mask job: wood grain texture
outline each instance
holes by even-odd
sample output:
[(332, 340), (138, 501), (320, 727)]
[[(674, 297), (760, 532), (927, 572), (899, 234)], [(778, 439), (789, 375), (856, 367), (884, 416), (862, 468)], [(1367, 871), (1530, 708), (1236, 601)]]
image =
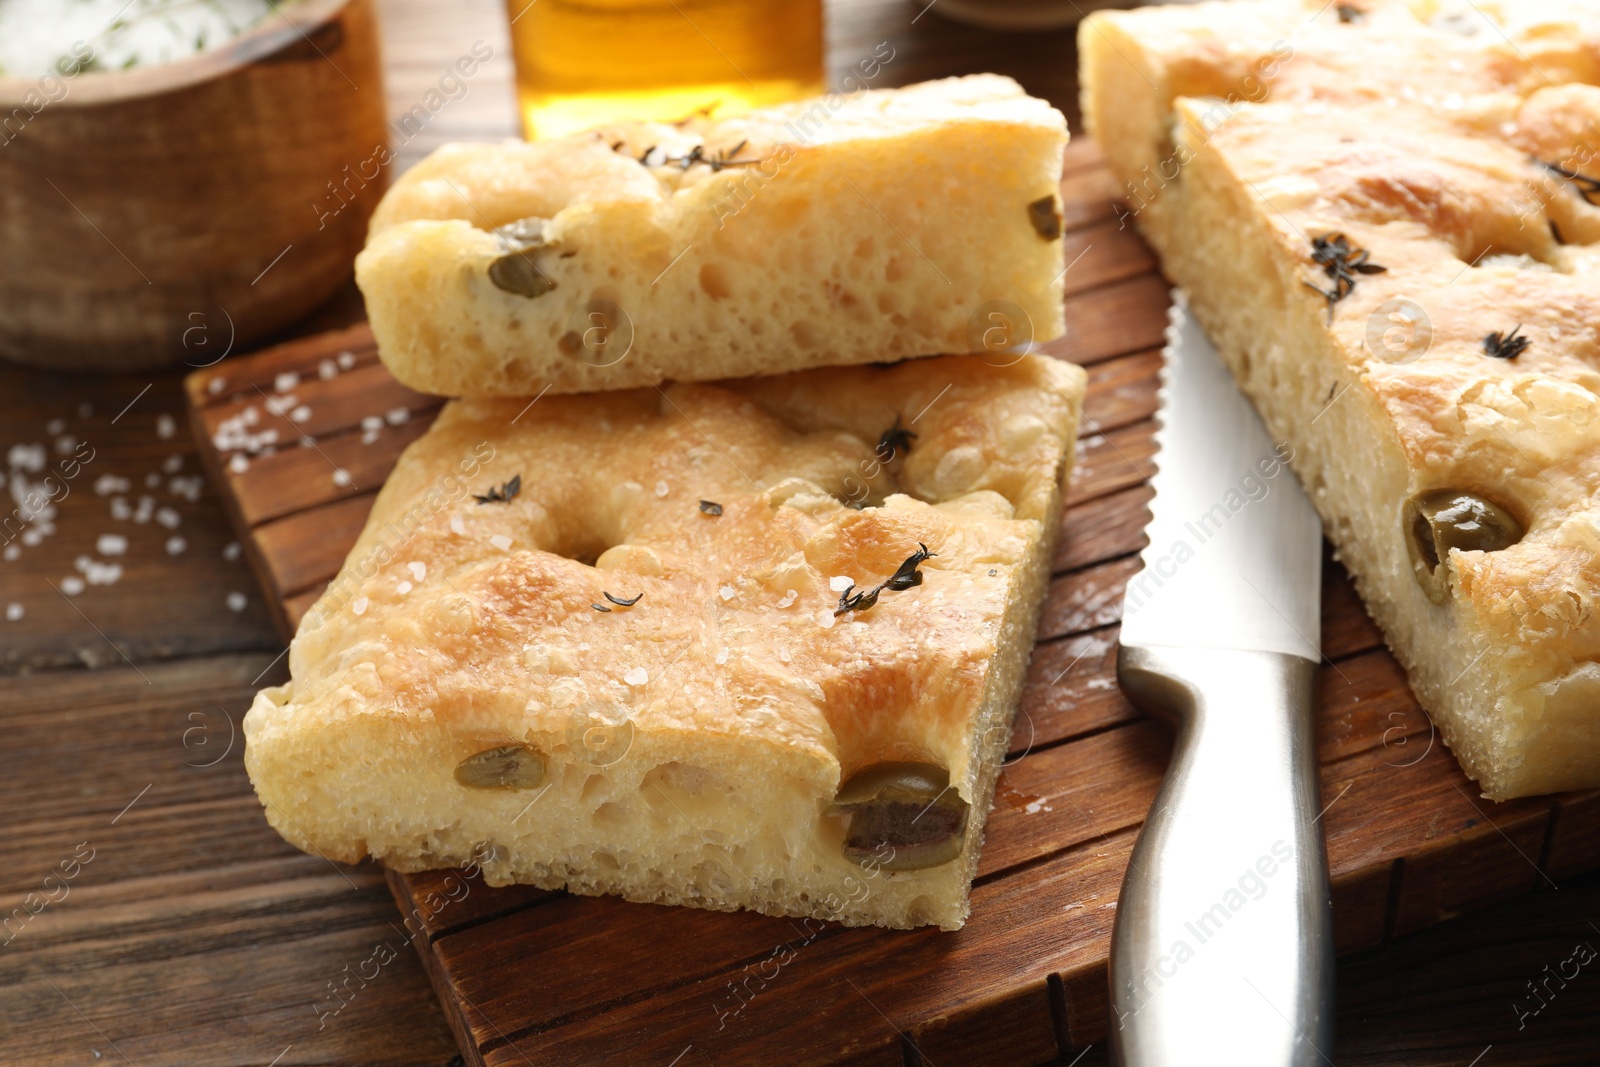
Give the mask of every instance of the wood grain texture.
[[(1138, 571), (1154, 456), (1152, 416), (1168, 294), (1145, 247), (1100, 207), (1068, 200), (1068, 337), (1045, 346), (1051, 354), (1089, 365), (1080, 457), (1010, 753), (997, 789), (974, 889), (973, 918), (962, 932), (851, 930), (809, 921), (660, 907), (529, 890), (477, 888), (457, 907), (450, 897), (474, 883), (459, 872), (388, 876), (400, 908), (425, 934), (418, 945), (470, 1063), (666, 1064), (696, 1048), (706, 1061), (816, 1065), (960, 1062), (1029, 1063), (1070, 1055), (1106, 1036), (1105, 960), (1121, 871), (1169, 760), (1170, 735), (1127, 704), (1115, 685), (1115, 645), (1125, 583)], [(1356, 952), (1546, 884), (1541, 859), (1592, 867), (1600, 811), (1589, 795), (1487, 804), (1443, 748), (1336, 563), (1325, 564), (1324, 641), (1317, 728), (1338, 946)], [(262, 583), (284, 600), (283, 622), (292, 624), (336, 571), (362, 525), (376, 481), (437, 409), (435, 400), (397, 391), (358, 330), (299, 342), (230, 364), (225, 388), (203, 373), (189, 382), (194, 424), (218, 444), (207, 455), (248, 534)], [(227, 445), (225, 427), (248, 417), (253, 426), (311, 438), (312, 444), (260, 457)], [(1081, 140), (1069, 158), (1064, 196), (1108, 196), (1097, 151)], [(336, 374), (304, 374), (334, 351), (355, 353)]]
[[(202, 476), (193, 438), (187, 433), (181, 382), (176, 375), (79, 378), (11, 367), (0, 385), (0, 452), (7, 483), (0, 504), (0, 613), (0, 671), (117, 666), (169, 658), (280, 647), (272, 625), (259, 610), (262, 601), (210, 482)], [(114, 582), (89, 585), (85, 562), (121, 569)], [(175, 583), (189, 595), (170, 596)], [(102, 583), (114, 572), (101, 570)], [(35, 511), (28, 502), (49, 506)]]
[(345, 283), (388, 174), (378, 156), (387, 135), (373, 0), (307, 0), (270, 17), (222, 47), (172, 63), (112, 74), (84, 73), (58, 81), (57, 99), (42, 103), (34, 79), (0, 77), (0, 194), (0, 216), (6, 219), (7, 254), (0, 261), (0, 353), (13, 360), (59, 369), (131, 370), (212, 357), (230, 343), (243, 347), (305, 316)]
[[(292, 1046), (282, 1063), (445, 1064), (453, 1044), (378, 871), (369, 866), (345, 867), (293, 850), (267, 826), (244, 772), (238, 722), (257, 685), (283, 677), (273, 651), (0, 679), (0, 819), (0, 1064), (162, 1063), (267, 1064)], [(381, 945), (382, 966), (368, 964)]]
[[(242, 560), (222, 555), (234, 535), (209, 483), (194, 500), (142, 486), (175, 453), (188, 476), (195, 468), (176, 375), (78, 380), (0, 365), (0, 449), (53, 442), (52, 419), (100, 450), (89, 471), (113, 473), (181, 514), (177, 529), (112, 520), (109, 501), (80, 484), (58, 508), (54, 532), (0, 565), (0, 604), (24, 604), (24, 618), (0, 623), (0, 676), (0, 704), (0, 917), (12, 915), (81, 841), (98, 849), (67, 897), (50, 904), (0, 950), (0, 1064), (445, 1067), (462, 1063), (448, 1022), (468, 1009), (456, 998), (435, 999), (420, 961), (436, 967), (438, 954), (404, 947), (424, 919), (437, 936), (508, 917), (539, 891), (459, 889), (444, 872), (412, 879), (417, 892), (434, 893), (438, 911), (398, 912), (368, 865), (336, 869), (287, 847), (264, 823), (235, 750), (208, 769), (258, 685), (281, 679), (283, 644)], [(1520, 1028), (1514, 1005), (1533, 1006), (1526, 984), (1569, 958), (1577, 941), (1600, 945), (1600, 880), (1580, 874), (1600, 851), (1599, 793), (1563, 797), (1538, 865), (1559, 884), (1341, 960), (1335, 1063), (1394, 1067), (1594, 1064), (1600, 985), (1589, 967)], [(1001, 994), (976, 993), (953, 1010), (872, 993), (865, 1057), (889, 1050), (891, 1063), (1020, 1067), (1045, 1047), (1080, 1046), (1105, 1030), (1104, 968), (1090, 952)], [(839, 72), (886, 39), (898, 49), (885, 74), (906, 81), (964, 69), (1009, 72), (1074, 115), (1070, 35), (984, 35), (945, 22), (921, 0), (838, 0), (829, 4), (832, 68)], [(1135, 716), (1109, 681), (1115, 624), (1038, 645), (1013, 757), (1027, 750), (1030, 717), (1064, 744), (1132, 722)], [(499, 0), (378, 0), (391, 117), (407, 112), (473, 42), (504, 39)], [(409, 143), (396, 143), (401, 167), (443, 140), (512, 136), (516, 122), (503, 46), (492, 62)], [(1144, 516), (1109, 490), (1074, 506), (1061, 573), (1121, 557)], [(1347, 657), (1379, 645), (1337, 567), (1328, 569), (1324, 592), (1324, 644), (1343, 672), (1355, 676)], [(1369, 945), (1384, 936), (1395, 863), (1338, 887), (1339, 932)], [(120, 583), (89, 588), (70, 604), (53, 589), (106, 531), (129, 536)], [(1069, 151), (1067, 185), (1103, 191), (1072, 199), (1074, 227), (1115, 217), (1089, 141)], [(291, 335), (342, 327), (362, 317), (353, 285)], [(706, 1032), (676, 1067), (741, 1062), (717, 1051), (717, 1017), (705, 1005)], [(787, 996), (781, 977), (727, 1025), (759, 1030), (766, 1003)], [(383, 942), (399, 952), (365, 987), (349, 976)], [(1390, 735), (1390, 763), (1414, 760), (1426, 726)], [(1103, 1043), (1039, 1061), (1062, 1067), (1106, 1064)], [(679, 946), (663, 928), (641, 966), (668, 969)], [(1363, 674), (1344, 704), (1350, 714), (1368, 702)], [(323, 1020), (334, 981), (345, 982), (341, 1011)], [(161, 538), (185, 536), (188, 550), (169, 557)], [(316, 587), (290, 598), (291, 614), (314, 598)], [(176, 416), (176, 435), (162, 437), (160, 415)], [(241, 612), (224, 605), (227, 592), (247, 594)], [(119, 811), (148, 784), (152, 789), (118, 820)], [(1086, 886), (1080, 902), (1109, 903)], [(497, 1056), (525, 1064), (504, 1044)], [(1383, 818), (1415, 818), (1401, 807)]]

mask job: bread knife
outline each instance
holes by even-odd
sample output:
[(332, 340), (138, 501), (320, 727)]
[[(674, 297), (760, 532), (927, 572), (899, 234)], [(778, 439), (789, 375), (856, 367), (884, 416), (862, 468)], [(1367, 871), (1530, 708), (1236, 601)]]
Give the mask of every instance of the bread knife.
[(1118, 664), (1120, 686), (1135, 706), (1174, 724), (1173, 758), (1134, 848), (1121, 891), (1110, 950), (1113, 1062), (1129, 1067), (1232, 1063), (1263, 1067), (1312, 1067), (1331, 1056), (1333, 957), (1326, 854), (1321, 834), (1312, 703), (1320, 655), (1321, 525), (1289, 466), (1290, 447), (1271, 439), (1188, 310), (1183, 294), (1175, 292), (1163, 369), (1148, 547), (1125, 595)]

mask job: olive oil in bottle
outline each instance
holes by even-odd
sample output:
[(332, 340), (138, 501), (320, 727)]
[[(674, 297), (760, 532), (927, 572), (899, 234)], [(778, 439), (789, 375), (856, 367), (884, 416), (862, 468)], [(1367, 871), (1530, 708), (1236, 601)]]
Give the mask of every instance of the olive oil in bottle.
[(821, 0), (507, 0), (524, 133), (530, 139), (559, 136), (619, 119), (673, 120), (703, 109), (713, 115), (730, 114), (821, 93), (824, 80)]

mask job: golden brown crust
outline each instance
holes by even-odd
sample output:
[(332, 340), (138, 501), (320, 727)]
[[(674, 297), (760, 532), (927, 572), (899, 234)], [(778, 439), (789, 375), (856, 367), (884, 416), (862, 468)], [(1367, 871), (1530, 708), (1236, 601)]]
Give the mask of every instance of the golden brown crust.
[[(349, 560), (388, 560), (358, 584), (339, 578), (309, 614), (292, 657), (297, 693), (309, 698), (346, 677), (333, 651), (370, 641), (389, 644), (396, 656), (375, 661), (384, 694), (404, 707), (465, 708), (479, 691), (545, 689), (556, 676), (530, 671), (521, 653), (526, 642), (553, 635), (583, 650), (585, 683), (625, 692), (627, 671), (642, 667), (659, 686), (660, 714), (688, 730), (767, 730), (837, 749), (845, 769), (890, 755), (865, 739), (907, 727), (943, 756), (956, 746), (1005, 591), (978, 564), (1018, 562), (1030, 534), (1012, 516), (1040, 523), (1069, 440), (1072, 377), (1037, 395), (1023, 388), (1066, 366), (1031, 358), (1022, 371), (951, 357), (890, 367), (541, 401), (512, 425), (525, 400), (452, 403), (391, 476)], [(939, 554), (923, 570), (973, 572), (882, 598), (872, 612), (835, 617), (834, 575), (865, 587), (888, 577), (921, 542)], [(398, 547), (385, 551), (405, 512), (456, 477), (466, 493), (482, 494), (518, 475), (523, 487), (512, 503), (480, 505), (460, 494)], [(726, 687), (772, 697), (778, 717), (706, 706), (690, 683), (726, 648)], [(887, 469), (875, 460), (876, 436), (925, 409), (911, 454)], [(486, 444), (494, 451), (469, 480), (455, 473)], [(606, 613), (606, 592), (643, 602)], [(721, 504), (720, 518), (702, 513), (700, 499)], [(1020, 424), (1013, 451), (1000, 436)], [(854, 511), (845, 502), (884, 504)], [(816, 686), (837, 699), (815, 701)]]
[[(1141, 119), (1159, 128), (1107, 148), (1136, 218), (1181, 284), (1204, 289), (1195, 266), (1208, 254), (1256, 257), (1257, 278), (1229, 295), (1204, 293), (1197, 303), (1211, 331), (1226, 335), (1234, 367), (1262, 407), (1279, 418), (1298, 404), (1290, 432), (1319, 465), (1314, 480), (1362, 457), (1328, 455), (1304, 419), (1322, 415), (1283, 387), (1325, 350), (1320, 403), (1377, 413), (1365, 431), (1374, 451), (1394, 448), (1409, 494), (1443, 488), (1473, 491), (1504, 506), (1527, 528), (1520, 542), (1497, 552), (1453, 551), (1448, 562), (1461, 648), (1494, 649), (1499, 679), (1484, 679), (1486, 705), (1448, 718), (1477, 716), (1502, 749), (1472, 768), (1493, 792), (1581, 784), (1581, 770), (1520, 777), (1523, 743), (1486, 721), (1496, 713), (1509, 722), (1539, 702), (1522, 694), (1567, 678), (1600, 653), (1600, 197), (1583, 176), (1600, 178), (1600, 90), (1591, 83), (1600, 78), (1600, 11), (1578, 3), (1461, 4), (1363, 0), (1349, 23), (1318, 2), (1257, 0), (1096, 16), (1084, 30), (1086, 111), (1104, 128), (1126, 120), (1104, 95), (1135, 66), (1148, 86)], [(1410, 580), (1377, 545), (1399, 536), (1356, 528), (1362, 502), (1318, 498), (1333, 537), (1355, 566), (1365, 594), (1415, 677), (1445, 653), (1417, 644), (1438, 632), (1396, 583)], [(1337, 284), (1313, 257), (1314, 241), (1341, 234), (1384, 272), (1353, 274), (1354, 287), (1331, 307), (1317, 292)], [(1489, 355), (1490, 337), (1519, 330), (1527, 348), (1508, 360)], [(1448, 676), (1418, 684), (1443, 705), (1451, 701)], [(1244, 238), (1215, 231), (1217, 218), (1231, 215)], [(1303, 361), (1293, 373), (1261, 368), (1278, 359)], [(1573, 745), (1593, 742), (1592, 723), (1571, 734)]]
[[(1081, 404), (1084, 374), (1074, 366), (1029, 355), (1006, 367), (968, 356), (588, 396), (452, 403), (399, 461), (341, 572), (302, 623), (290, 653), (291, 684), (262, 694), (246, 723), (251, 773), (276, 825), (295, 843), (348, 859), (369, 851), (403, 867), (454, 860), (434, 831), (463, 819), (478, 799), (444, 785), (426, 823), (387, 826), (373, 796), (338, 785), (342, 770), (290, 754), (307, 746), (334, 750), (352, 730), (388, 731), (375, 760), (421, 745), (436, 749), (425, 774), (499, 743), (528, 742), (549, 756), (554, 779), (576, 764), (570, 732), (576, 713), (599, 705), (627, 719), (639, 750), (665, 765), (709, 768), (735, 782), (760, 764), (810, 797), (800, 809), (775, 813), (806, 841), (841, 778), (882, 759), (928, 760), (951, 768), (952, 785), (982, 812), (1000, 739), (979, 736), (986, 702), (1001, 699), (1007, 719), (1021, 676), (995, 679), (998, 658), (1023, 661)], [(940, 905), (915, 904), (914, 879), (854, 921), (959, 923), (971, 864), (965, 860), (925, 894)], [(930, 550), (920, 586), (883, 592), (871, 609), (838, 614), (840, 577), (865, 589), (891, 576), (921, 544)], [(512, 845), (512, 865), (490, 873), (546, 884), (534, 863), (577, 863), (540, 840)], [(342, 797), (329, 813), (299, 808), (311, 779)], [(898, 425), (915, 434), (886, 465), (876, 453), (880, 436)], [(713, 904), (797, 908), (749, 890), (712, 897)], [(510, 502), (473, 500), (520, 478)], [(539, 810), (554, 821), (569, 801), (558, 791)], [(677, 898), (604, 882), (594, 884), (645, 899)], [(516, 837), (507, 819), (489, 820), (502, 844)], [(804, 886), (810, 868), (780, 872), (782, 882)], [(585, 847), (607, 847), (603, 824)]]

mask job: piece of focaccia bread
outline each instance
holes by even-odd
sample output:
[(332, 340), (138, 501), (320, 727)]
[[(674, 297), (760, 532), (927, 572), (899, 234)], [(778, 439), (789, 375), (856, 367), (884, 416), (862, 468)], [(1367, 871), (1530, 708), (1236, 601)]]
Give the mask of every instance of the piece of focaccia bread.
[(932, 354), (987, 351), (997, 322), (1012, 344), (1053, 339), (1063, 333), (1060, 173), (1067, 132), (1062, 114), (1003, 76), (981, 75), (812, 100), (717, 121), (693, 117), (677, 123), (627, 123), (551, 141), (446, 145), (396, 181), (375, 213), (355, 271), (383, 360), (398, 379), (415, 389), (450, 396), (525, 396), (748, 376)]
[(399, 461), (338, 577), (302, 621), (290, 654), (292, 682), (260, 692), (245, 721), (246, 765), (271, 822), (294, 845), (348, 862), (370, 855), (401, 871), (458, 865), (477, 857), (490, 884), (518, 882), (644, 901), (828, 918), (851, 924), (960, 926), (1041, 603), (1085, 385), (1080, 367), (1029, 355), (1006, 367), (969, 356), (544, 400), (454, 401)]
[(1600, 343), (1600, 9), (1581, 3), (1258, 0), (1093, 15), (1080, 32), (1085, 119), (1103, 145), (1132, 215), (1271, 430), (1294, 445), (1294, 464), (1369, 609), (1464, 769), (1495, 800), (1600, 784)]

